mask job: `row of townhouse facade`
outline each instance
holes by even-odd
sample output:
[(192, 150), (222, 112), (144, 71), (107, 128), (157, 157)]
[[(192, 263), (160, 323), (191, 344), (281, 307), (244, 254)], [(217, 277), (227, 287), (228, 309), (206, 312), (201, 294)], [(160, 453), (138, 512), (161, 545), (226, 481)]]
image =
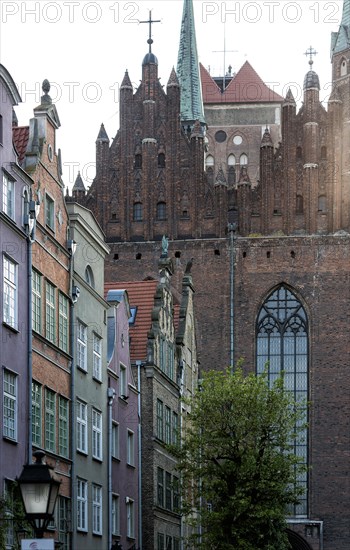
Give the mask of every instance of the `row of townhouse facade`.
[(50, 85), (45, 79), (41, 99), (28, 126), (19, 126), (13, 109), (21, 100), (15, 84), (7, 69), (0, 64), (0, 158), (1, 180), (0, 235), (1, 253), (0, 261), (1, 285), (0, 409), (2, 417), (0, 447), (0, 495), (2, 504), (0, 516), (0, 547), (8, 550), (18, 548), (18, 535), (23, 513), (15, 514), (19, 497), (16, 481), (24, 465), (32, 463), (34, 451), (45, 450), (45, 459), (61, 480), (54, 518), (45, 536), (54, 539), (62, 550), (131, 549), (179, 550), (186, 531), (179, 509), (179, 483), (175, 461), (166, 446), (181, 437), (181, 395), (193, 392), (198, 378), (193, 305), (194, 291), (190, 272), (184, 276), (182, 295), (171, 287), (172, 263), (164, 247), (159, 262), (159, 279), (140, 282), (141, 293), (134, 292), (132, 283), (105, 282), (104, 271), (109, 252), (102, 230), (91, 211), (64, 194), (61, 167), (61, 154), (56, 145), (56, 133), (60, 125), (58, 112), (49, 95)]

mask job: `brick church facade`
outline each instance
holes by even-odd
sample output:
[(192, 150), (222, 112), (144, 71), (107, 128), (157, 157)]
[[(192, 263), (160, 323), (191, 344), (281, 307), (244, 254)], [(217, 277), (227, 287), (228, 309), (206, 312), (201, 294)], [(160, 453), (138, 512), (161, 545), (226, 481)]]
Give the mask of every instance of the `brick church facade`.
[[(88, 193), (79, 175), (73, 190), (74, 197), (93, 211), (106, 234), (111, 251), (106, 267), (106, 281), (126, 281), (156, 278), (162, 235), (169, 237), (169, 254), (175, 262), (174, 284), (180, 286), (186, 263), (193, 258), (192, 274), (196, 291), (194, 301), (198, 326), (198, 350), (203, 369), (223, 368), (243, 357), (246, 368), (258, 370), (269, 360), (271, 381), (280, 370), (285, 370), (287, 385), (297, 398), (307, 397), (311, 403), (307, 441), (296, 450), (311, 466), (308, 477), (300, 481), (307, 487), (304, 500), (289, 516), (290, 540), (294, 549), (329, 550), (347, 550), (350, 546), (350, 479), (349, 475), (350, 421), (349, 330), (350, 274), (350, 46), (348, 35), (350, 20), (350, 0), (344, 0), (342, 23), (331, 39), (333, 90), (326, 110), (319, 100), (319, 79), (313, 68), (311, 48), (309, 70), (305, 76), (303, 105), (299, 111), (290, 91), (284, 99), (268, 89), (249, 63), (225, 82), (219, 82), (198, 66), (192, 0), (185, 0), (177, 71), (172, 70), (165, 91), (158, 80), (158, 62), (150, 44), (142, 65), (142, 81), (135, 93), (127, 72), (120, 89), (120, 129), (111, 143), (102, 125), (96, 143), (97, 175)], [(250, 84), (261, 93), (252, 96)]]

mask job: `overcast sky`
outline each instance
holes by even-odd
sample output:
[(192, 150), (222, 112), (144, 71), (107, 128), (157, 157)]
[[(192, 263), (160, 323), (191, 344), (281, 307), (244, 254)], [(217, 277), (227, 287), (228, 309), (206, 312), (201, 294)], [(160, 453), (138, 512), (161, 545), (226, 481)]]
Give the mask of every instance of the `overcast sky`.
[[(176, 68), (183, 0), (91, 1), (68, 0), (40, 1), (2, 0), (0, 4), (0, 62), (8, 69), (18, 86), (23, 102), (16, 110), (20, 125), (27, 125), (35, 107), (40, 101), (42, 80), (46, 78), (52, 83), (51, 95), (56, 104), (61, 122), (56, 145), (62, 149), (64, 183), (71, 188), (79, 169), (86, 184), (90, 184), (94, 176), (95, 142), (102, 121), (111, 139), (117, 133), (119, 123), (118, 89), (127, 68), (135, 88), (140, 82), (142, 60), (147, 51), (148, 25), (137, 22), (148, 19), (149, 9), (154, 19), (160, 19), (161, 23), (154, 24), (152, 29), (153, 51), (158, 58), (161, 83), (166, 86), (172, 67)], [(194, 0), (198, 51), (199, 59), (214, 76), (223, 72), (225, 35), (225, 66), (231, 65), (236, 72), (247, 59), (263, 80), (281, 95), (285, 95), (290, 85), (297, 100), (301, 101), (303, 77), (309, 68), (307, 58), (303, 53), (311, 46), (318, 52), (313, 67), (321, 79), (321, 99), (326, 101), (330, 93), (331, 68), (330, 61), (330, 37), (332, 30), (337, 32), (342, 12), (342, 1), (273, 0), (245, 1), (214, 1)]]

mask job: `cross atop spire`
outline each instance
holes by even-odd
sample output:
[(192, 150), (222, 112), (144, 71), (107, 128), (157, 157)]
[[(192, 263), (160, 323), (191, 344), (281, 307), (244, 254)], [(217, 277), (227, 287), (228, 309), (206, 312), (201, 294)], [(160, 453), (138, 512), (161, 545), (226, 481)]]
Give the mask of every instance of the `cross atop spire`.
[(306, 52), (305, 51), (304, 55), (309, 56), (309, 62), (310, 68), (312, 67), (313, 63), (313, 56), (317, 55), (318, 52), (311, 46), (310, 46)]
[(160, 21), (162, 20), (152, 20), (152, 12), (150, 9), (149, 14), (149, 19), (145, 21), (139, 21), (139, 24), (148, 23), (149, 25), (149, 37), (147, 41), (147, 42), (149, 45), (149, 53), (151, 53), (151, 46), (153, 42), (152, 35), (152, 23), (162, 22)]

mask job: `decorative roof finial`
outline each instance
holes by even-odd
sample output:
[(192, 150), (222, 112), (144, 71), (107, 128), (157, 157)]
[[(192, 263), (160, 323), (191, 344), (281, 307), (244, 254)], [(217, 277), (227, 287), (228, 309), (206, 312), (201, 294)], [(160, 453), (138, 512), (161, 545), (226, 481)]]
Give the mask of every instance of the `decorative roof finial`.
[(50, 90), (50, 83), (48, 79), (45, 79), (42, 84), (42, 89), (45, 94), (48, 94)]
[(310, 69), (312, 68), (313, 62), (313, 56), (317, 55), (318, 52), (311, 46), (310, 46), (308, 50), (304, 53), (304, 55), (309, 56), (309, 61)]
[(149, 19), (145, 21), (139, 21), (139, 24), (146, 23), (150, 24), (149, 25), (149, 37), (147, 41), (147, 42), (149, 45), (149, 53), (151, 53), (151, 46), (153, 42), (152, 35), (152, 23), (162, 22), (160, 21), (162, 20), (152, 20), (152, 12), (150, 9), (149, 14)]

